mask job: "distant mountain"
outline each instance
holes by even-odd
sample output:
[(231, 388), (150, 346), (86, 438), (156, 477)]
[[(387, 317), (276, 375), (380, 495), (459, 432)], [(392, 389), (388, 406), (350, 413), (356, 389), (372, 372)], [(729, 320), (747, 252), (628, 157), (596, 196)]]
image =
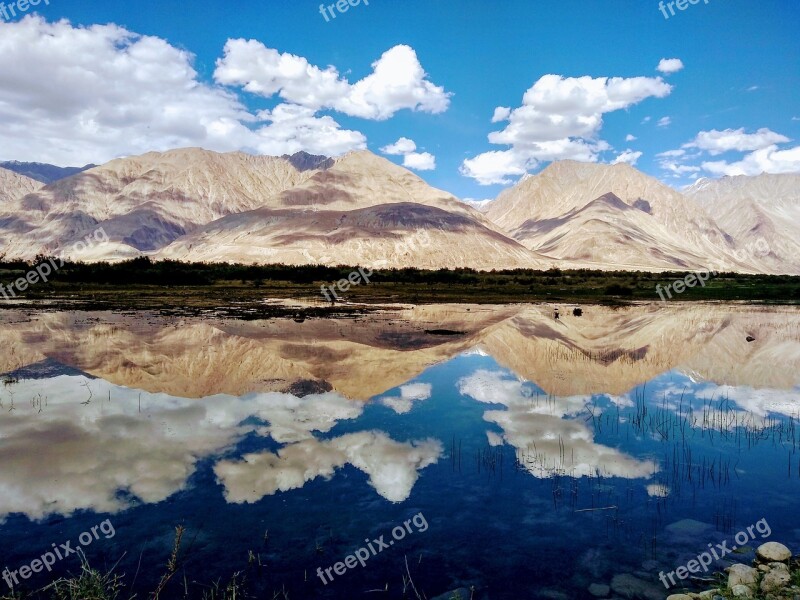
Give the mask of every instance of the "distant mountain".
[(716, 220), (734, 239), (742, 252), (755, 255), (768, 264), (772, 272), (800, 273), (800, 174), (763, 174), (758, 176), (741, 176), (725, 177), (716, 180), (701, 179), (684, 190), (685, 194), (715, 216)]
[(621, 268), (651, 270), (678, 269), (702, 269), (713, 263), (735, 270), (756, 271), (757, 267), (736, 260), (732, 241), (706, 212), (680, 193), (626, 164), (609, 165), (562, 161), (553, 163), (537, 175), (525, 177), (514, 187), (504, 191), (489, 206), (486, 216), (502, 227), (525, 246), (552, 258), (599, 268)]
[(282, 157), (293, 165), (299, 171), (315, 170), (319, 169), (323, 170), (329, 168), (335, 164), (334, 160), (328, 157), (319, 155), (312, 155), (306, 152), (302, 151), (291, 155), (283, 155)]
[(66, 178), (96, 166), (97, 165), (90, 164), (83, 167), (60, 167), (49, 164), (32, 162), (7, 161), (5, 162), (0, 162), (0, 167), (10, 170), (45, 184), (51, 183), (60, 179)]

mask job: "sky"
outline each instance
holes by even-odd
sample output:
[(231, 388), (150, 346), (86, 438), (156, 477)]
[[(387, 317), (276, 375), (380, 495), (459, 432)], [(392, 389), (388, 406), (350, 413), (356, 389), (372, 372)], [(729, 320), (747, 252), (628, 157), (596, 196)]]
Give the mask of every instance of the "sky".
[(114, 158), (183, 147), (277, 155), (302, 151), (333, 156), (364, 148), (411, 169), (430, 184), (466, 199), (487, 199), (554, 160), (570, 159), (604, 163), (625, 162), (678, 188), (698, 178), (800, 171), (800, 2), (790, 0), (683, 0), (668, 2), (649, 0), (364, 0), (320, 5), (319, 0), (126, 0), (37, 0), (5, 0), (0, 9), (0, 160), (39, 161), (65, 166), (100, 164)]

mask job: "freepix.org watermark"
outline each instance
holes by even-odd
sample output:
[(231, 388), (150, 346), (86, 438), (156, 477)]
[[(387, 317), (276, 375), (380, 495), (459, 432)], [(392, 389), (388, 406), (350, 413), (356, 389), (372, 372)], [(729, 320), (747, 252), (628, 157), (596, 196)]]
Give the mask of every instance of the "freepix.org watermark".
[(115, 537), (115, 529), (109, 518), (98, 525), (94, 526), (88, 531), (81, 533), (77, 540), (80, 546), (73, 548), (71, 540), (61, 544), (52, 543), (52, 550), (44, 553), (41, 557), (34, 560), (28, 565), (23, 566), (16, 570), (9, 570), (7, 566), (2, 573), (2, 577), (8, 586), (13, 590), (15, 585), (20, 585), (19, 577), (26, 581), (35, 573), (39, 573), (46, 569), (49, 573), (58, 560), (62, 560), (73, 554), (78, 554), (81, 548), (91, 545), (93, 541), (100, 539), (101, 532), (106, 540)]
[(45, 5), (49, 5), (49, 0), (18, 0), (15, 2), (11, 2), (7, 4), (6, 2), (0, 2), (0, 16), (3, 20), (8, 21), (22, 14), (26, 12), (33, 6), (38, 6), (43, 1)]
[[(674, 7), (677, 7), (679, 11), (684, 11), (690, 5), (700, 4), (701, 0), (673, 0), (665, 3), (664, 0), (660, 1), (658, 6), (665, 19), (669, 19), (671, 14), (671, 16), (675, 16), (676, 14)], [(709, 0), (702, 0), (706, 5), (709, 4)], [(670, 11), (670, 15), (666, 14), (668, 9)]]
[(718, 561), (756, 538), (754, 530), (760, 534), (762, 539), (769, 537), (773, 533), (765, 518), (737, 533), (733, 539), (737, 545), (729, 547), (727, 539), (718, 544), (708, 543), (709, 551), (703, 552), (695, 559), (689, 561), (686, 566), (681, 566), (666, 574), (661, 570), (659, 578), (667, 589), (672, 585), (677, 585), (674, 576), (681, 580), (687, 579), (690, 574), (695, 574), (701, 571), (708, 572), (709, 567), (714, 561)]
[[(7, 301), (16, 298), (16, 292), (23, 292), (30, 286), (34, 285), (40, 282), (47, 282), (49, 277), (64, 265), (64, 259), (65, 253), (62, 251), (59, 256), (42, 262), (26, 273), (25, 277), (20, 278), (8, 285), (0, 284), (0, 294)], [(91, 248), (97, 243), (108, 242), (109, 238), (103, 228), (99, 228), (91, 234), (87, 235), (84, 239), (73, 244), (72, 248), (72, 252), (80, 252), (87, 248)]]
[[(337, 15), (334, 9), (342, 14), (348, 11), (350, 7), (354, 7), (361, 4), (362, 0), (338, 0), (333, 4), (328, 5), (322, 4), (320, 6), (320, 14), (324, 17), (326, 22), (330, 21), (328, 14), (330, 12), (331, 17), (335, 19)], [(363, 0), (364, 5), (369, 5), (369, 0)]]
[(362, 547), (346, 557), (343, 562), (338, 562), (324, 570), (320, 566), (317, 570), (317, 574), (325, 585), (334, 580), (331, 571), (340, 576), (345, 574), (348, 569), (354, 569), (359, 565), (364, 568), (368, 559), (393, 546), (395, 542), (404, 539), (406, 535), (414, 532), (411, 527), (412, 522), (416, 528), (416, 532), (426, 532), (429, 524), (421, 512), (393, 529), (391, 533), (393, 539), (386, 542), (384, 534), (373, 540), (365, 539), (368, 547)]

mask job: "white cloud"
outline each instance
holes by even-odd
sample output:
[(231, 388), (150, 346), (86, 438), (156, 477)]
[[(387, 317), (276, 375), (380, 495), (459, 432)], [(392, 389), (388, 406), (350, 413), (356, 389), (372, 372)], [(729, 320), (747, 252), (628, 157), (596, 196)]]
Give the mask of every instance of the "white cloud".
[(458, 381), (459, 392), (479, 402), (503, 406), (506, 410), (489, 410), (484, 413), (484, 420), (498, 426), (503, 434), (487, 435), (490, 443), (496, 445), (505, 442), (525, 454), (522, 463), (533, 476), (543, 478), (551, 477), (555, 473), (567, 473), (576, 477), (601, 474), (632, 479), (649, 477), (660, 469), (652, 460), (639, 460), (611, 447), (594, 442), (594, 431), (587, 426), (583, 418), (572, 418), (584, 411), (588, 396), (558, 397), (551, 402), (533, 403), (522, 381), (507, 377), (498, 372), (480, 370)]
[(451, 94), (430, 82), (413, 49), (405, 45), (398, 45), (388, 50), (372, 64), (373, 70), (371, 74), (353, 84), (348, 81), (332, 66), (322, 69), (311, 64), (304, 58), (267, 47), (259, 41), (238, 39), (226, 42), (223, 58), (218, 60), (214, 76), (216, 81), (222, 84), (241, 87), (246, 91), (268, 98), (278, 95), (287, 102), (315, 110), (332, 109), (348, 115), (367, 119), (384, 120), (404, 109), (437, 114), (448, 110)]
[(757, 175), (763, 173), (800, 173), (800, 146), (784, 150), (780, 150), (774, 145), (751, 152), (741, 160), (737, 162), (715, 161), (702, 163), (703, 169), (713, 174), (733, 176), (738, 175)]
[(712, 155), (717, 155), (733, 150), (741, 152), (759, 150), (773, 145), (791, 141), (787, 137), (772, 131), (767, 128), (762, 128), (751, 134), (746, 133), (744, 127), (736, 130), (728, 129), (721, 131), (715, 130), (699, 132), (695, 139), (682, 147), (687, 148), (698, 148), (707, 152)]
[[(280, 393), (252, 393), (240, 398), (224, 394), (194, 399), (152, 393), (78, 376), (59, 376), (55, 378), (23, 380), (14, 386), (16, 409), (7, 414), (11, 401), (9, 389), (0, 394), (5, 413), (0, 422), (0, 437), (3, 441), (3, 468), (0, 472), (0, 522), (11, 513), (21, 513), (38, 520), (52, 514), (69, 515), (79, 510), (116, 513), (131, 507), (133, 497), (141, 503), (156, 503), (185, 488), (199, 461), (208, 459), (236, 445), (248, 435), (270, 436), (278, 443), (295, 443), (313, 440), (313, 431), (328, 432), (341, 420), (358, 418), (363, 412), (363, 404), (331, 392), (302, 398)], [(20, 398), (47, 398), (41, 414), (28, 401), (21, 403)], [(91, 388), (95, 400), (84, 406)]]
[(415, 142), (409, 138), (401, 137), (394, 143), (381, 148), (381, 152), (391, 155), (403, 155), (414, 152), (417, 147)]
[(637, 77), (633, 78), (595, 78), (587, 77), (569, 78), (556, 75), (544, 75), (524, 94), (522, 106), (511, 110), (501, 107), (496, 108), (492, 121), (509, 121), (504, 130), (490, 133), (488, 139), (493, 144), (511, 146), (508, 150), (486, 152), (464, 161), (460, 169), (461, 174), (475, 179), (482, 184), (510, 183), (510, 177), (520, 176), (541, 162), (570, 159), (592, 162), (597, 161), (599, 152), (609, 149), (609, 144), (597, 138), (606, 113), (624, 109), (651, 97), (665, 97), (673, 88), (660, 78)]
[(657, 124), (658, 127), (666, 127), (670, 125), (672, 121), (671, 117), (667, 116), (665, 116), (660, 119)]
[(426, 400), (430, 398), (432, 391), (432, 385), (423, 383), (417, 383), (415, 384), (407, 384), (400, 387), (400, 397), (384, 397), (379, 400), (382, 404), (392, 409), (399, 414), (404, 414), (410, 412), (415, 402)]
[[(677, 178), (691, 174), (696, 176), (701, 170), (719, 176), (756, 175), (763, 173), (800, 173), (800, 146), (783, 149), (779, 148), (778, 144), (792, 141), (787, 137), (763, 127), (752, 133), (747, 133), (745, 128), (734, 129), (702, 131), (691, 141), (685, 144), (679, 149), (662, 152), (658, 156), (663, 159), (660, 166)], [(718, 156), (727, 152), (736, 152), (742, 155), (739, 160), (728, 161), (724, 160), (706, 161), (693, 165), (687, 163), (698, 159), (704, 155)], [(687, 149), (692, 151), (691, 155)]]
[(500, 122), (508, 120), (511, 113), (511, 108), (507, 107), (496, 107), (491, 122), (494, 123)]
[(625, 139), (626, 142), (629, 142), (637, 140), (637, 137), (631, 134), (628, 134)]
[(269, 124), (256, 129), (250, 142), (259, 153), (271, 155), (293, 154), (302, 150), (318, 155), (335, 156), (354, 150), (366, 148), (366, 137), (359, 132), (341, 129), (338, 123), (330, 116), (316, 117), (312, 109), (290, 104), (280, 104), (270, 111), (266, 110), (258, 112), (258, 120)]
[(637, 161), (644, 154), (640, 151), (633, 151), (628, 149), (621, 153), (613, 160), (611, 164), (626, 163), (632, 165), (636, 165)]
[(417, 146), (415, 142), (409, 138), (401, 137), (393, 144), (384, 147), (380, 150), (385, 154), (394, 155), (401, 155), (404, 157), (403, 166), (407, 168), (422, 171), (436, 169), (436, 161), (435, 156), (427, 152), (416, 153)]
[(434, 170), (436, 167), (436, 161), (434, 156), (427, 152), (422, 153), (410, 153), (405, 155), (403, 165), (407, 168), (418, 170)]
[(755, 85), (753, 85), (746, 89), (747, 92), (753, 92), (758, 90), (759, 88), (760, 90), (759, 86)]
[[(0, 22), (0, 51), (9, 62), (0, 72), (0, 138), (1, 158), (68, 164), (100, 163), (123, 156), (195, 146), (222, 152), (241, 150), (248, 152), (278, 155), (302, 150), (332, 156), (367, 147), (364, 134), (342, 128), (331, 115), (318, 116), (319, 109), (331, 108), (352, 116), (383, 120), (404, 109), (438, 113), (448, 109), (450, 94), (430, 82), (410, 46), (395, 46), (373, 64), (373, 73), (352, 85), (331, 66), (320, 70), (301, 57), (276, 52), (255, 41), (229, 40), (216, 69), (217, 84), (202, 83), (193, 65), (194, 56), (158, 37), (137, 34), (116, 25), (74, 26), (65, 20), (52, 24), (34, 15), (13, 23)], [(223, 85), (241, 85), (244, 89), (268, 97), (277, 95), (285, 101), (253, 115), (238, 96)]]
[(680, 59), (674, 58), (670, 59), (662, 58), (657, 66), (657, 70), (665, 74), (671, 74), (679, 71), (684, 68), (684, 63)]
[(264, 452), (245, 455), (241, 461), (220, 461), (214, 468), (215, 473), (225, 488), (225, 498), (232, 503), (252, 503), (277, 492), (300, 488), (307, 482), (320, 477), (330, 479), (338, 469), (349, 463), (368, 475), (370, 484), (379, 495), (392, 502), (401, 502), (408, 499), (422, 469), (438, 462), (443, 450), (441, 442), (431, 439), (406, 443), (396, 442), (382, 432), (371, 431), (354, 433), (324, 441), (310, 439), (281, 448), (277, 453)]
[(194, 145), (221, 152), (237, 150), (274, 154), (301, 150), (330, 155), (365, 147), (367, 141), (360, 132), (343, 130), (330, 116), (316, 117), (312, 111), (285, 104), (256, 115), (249, 112), (236, 95), (223, 88), (201, 82), (193, 66), (194, 56), (157, 37), (140, 35), (115, 25), (72, 26), (67, 20), (51, 23), (32, 15), (14, 23), (0, 22), (0, 51), (9, 62), (0, 72), (0, 146), (4, 158), (65, 164), (101, 163), (121, 156)]
[(659, 157), (670, 158), (674, 158), (684, 156), (686, 153), (686, 151), (682, 149), (677, 149), (675, 150), (671, 150), (663, 152), (656, 155)]

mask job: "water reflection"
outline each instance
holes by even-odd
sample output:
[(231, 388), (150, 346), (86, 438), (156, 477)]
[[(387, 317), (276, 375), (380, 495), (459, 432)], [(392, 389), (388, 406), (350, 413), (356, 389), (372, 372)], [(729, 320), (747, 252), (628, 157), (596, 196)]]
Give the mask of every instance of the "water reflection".
[[(500, 599), (519, 597), (517, 581), (533, 582), (526, 597), (583, 598), (590, 583), (610, 584), (615, 575), (638, 589), (631, 597), (657, 593), (657, 570), (681, 564), (734, 527), (768, 517), (776, 540), (800, 543), (795, 504), (800, 482), (800, 310), (695, 304), (669, 307), (585, 308), (583, 318), (566, 314), (557, 322), (548, 308), (526, 306), (481, 307), (431, 306), (386, 311), (350, 320), (244, 322), (98, 313), (0, 313), (0, 459), (0, 544), (19, 550), (7, 540), (37, 539), (31, 528), (49, 526), (59, 514), (79, 523), (87, 511), (115, 514), (121, 525), (126, 517), (167, 528), (184, 519), (212, 528), (204, 532), (201, 565), (217, 565), (223, 577), (243, 566), (233, 560), (216, 563), (221, 543), (246, 556), (253, 543), (244, 536), (267, 529), (285, 545), (273, 553), (265, 594), (286, 585), (294, 597), (354, 597), (387, 584), (383, 567), (367, 570), (336, 588), (312, 589), (303, 572), (316, 568), (322, 526), (333, 556), (347, 556), (350, 544), (413, 511), (425, 510), (432, 527), (412, 553), (428, 552), (414, 580), (436, 594), (472, 584)], [(151, 534), (145, 527), (127, 542), (134, 546)]]

